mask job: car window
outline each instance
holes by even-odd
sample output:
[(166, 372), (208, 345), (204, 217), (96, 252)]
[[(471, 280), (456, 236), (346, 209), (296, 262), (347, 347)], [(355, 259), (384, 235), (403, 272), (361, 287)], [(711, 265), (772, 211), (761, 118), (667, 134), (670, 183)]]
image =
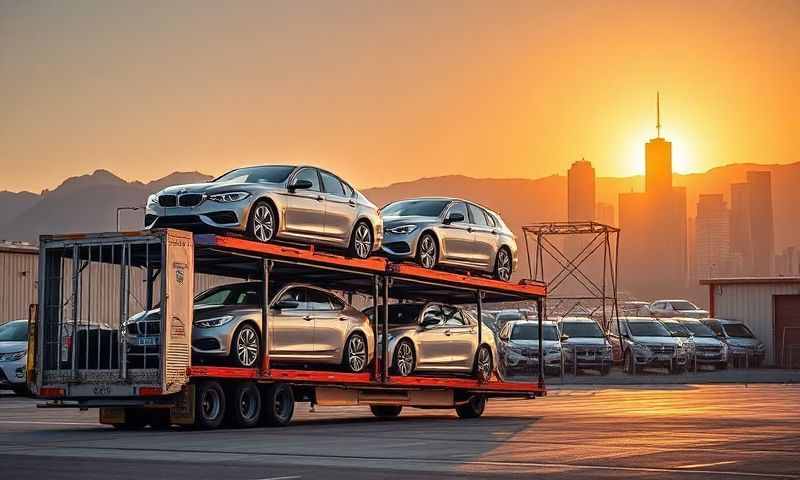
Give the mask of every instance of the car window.
[(671, 307), (675, 310), (679, 310), (683, 311), (688, 310), (696, 310), (697, 306), (687, 301), (683, 301), (679, 302), (671, 302)]
[(306, 289), (299, 287), (293, 287), (284, 292), (280, 297), (278, 301), (281, 302), (285, 301), (296, 302), (298, 303), (298, 306), (292, 310), (306, 310), (308, 309), (306, 301)]
[(484, 215), (483, 210), (476, 206), (469, 203), (468, 208), (470, 215), (470, 223), (480, 226), (487, 226), (486, 219)]
[(331, 194), (339, 196), (346, 196), (344, 188), (340, 180), (336, 177), (324, 171), (320, 171), (320, 174), (325, 192)]
[(722, 337), (723, 333), (723, 332), (721, 328), (717, 322), (709, 322), (705, 324), (717, 335)]
[(311, 181), (312, 187), (305, 190), (321, 192), (320, 186), (319, 177), (316, 169), (310, 168), (304, 168), (299, 171), (294, 180), (306, 180)]
[(0, 326), (0, 341), (8, 341), (19, 342), (27, 340), (28, 324), (27, 322), (10, 322)]
[(262, 293), (257, 285), (247, 284), (235, 284), (209, 290), (198, 295), (194, 301), (194, 305), (254, 305), (256, 306), (261, 304)]
[(342, 182), (342, 184), (344, 188), (346, 197), (350, 198), (354, 195), (355, 191), (354, 190), (351, 186), (344, 182)]
[(564, 334), (570, 337), (579, 338), (599, 338), (603, 337), (603, 333), (599, 326), (596, 322), (563, 322), (561, 326)]
[(328, 311), (333, 310), (333, 306), (327, 293), (314, 289), (307, 289), (307, 302), (309, 310), (322, 311)]
[[(436, 217), (440, 216), (450, 201), (444, 200), (409, 200), (392, 203), (382, 209), (381, 214), (385, 216), (415, 216)], [(466, 219), (466, 212), (464, 212), (465, 216)]]
[(274, 183), (279, 184), (285, 182), (294, 169), (292, 166), (261, 166), (259, 167), (247, 167), (231, 171), (215, 179), (213, 182), (240, 183)]
[(436, 319), (437, 323), (430, 326), (440, 325), (444, 322), (444, 318), (443, 313), (440, 306), (436, 305), (428, 308), (425, 312), (423, 316), (423, 321), (426, 322), (430, 319)]
[(443, 308), (443, 312), (445, 320), (444, 324), (450, 326), (465, 326), (466, 324), (465, 320), (460, 310), (454, 307), (444, 306)]
[(326, 294), (328, 295), (329, 302), (331, 303), (333, 310), (342, 310), (345, 308), (345, 304), (343, 303), (341, 299), (340, 299), (334, 295), (330, 294)]
[(469, 221), (469, 217), (466, 205), (462, 202), (454, 202), (450, 208), (447, 214), (448, 217), (454, 213), (461, 213), (464, 217), (465, 221), (456, 223), (465, 223)]
[(753, 338), (754, 336), (750, 330), (743, 324), (734, 323), (724, 324), (724, 329), (728, 337), (749, 338)]
[(487, 225), (492, 227), (496, 227), (497, 223), (494, 217), (489, 212), (485, 211), (483, 212), (486, 218)]

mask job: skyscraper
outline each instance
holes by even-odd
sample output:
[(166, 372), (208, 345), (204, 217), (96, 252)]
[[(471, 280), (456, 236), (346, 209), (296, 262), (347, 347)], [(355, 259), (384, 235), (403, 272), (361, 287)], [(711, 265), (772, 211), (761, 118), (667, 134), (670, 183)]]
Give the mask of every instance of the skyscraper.
[(730, 247), (734, 273), (742, 275), (746, 275), (752, 273), (752, 246), (750, 230), (750, 210), (749, 187), (748, 183), (733, 183), (731, 187), (730, 241)]
[(752, 244), (753, 274), (758, 275), (771, 275), (773, 270), (774, 252), (774, 230), (771, 188), (771, 176), (769, 171), (749, 171), (747, 177), (749, 196), (750, 236)]
[(590, 162), (583, 159), (582, 160), (574, 162), (568, 172), (568, 221), (572, 222), (583, 221), (595, 221), (595, 171)]
[(730, 273), (730, 214), (722, 194), (700, 194), (697, 206), (697, 216), (694, 222), (695, 226), (694, 266), (693, 272), (695, 279), (703, 279)]

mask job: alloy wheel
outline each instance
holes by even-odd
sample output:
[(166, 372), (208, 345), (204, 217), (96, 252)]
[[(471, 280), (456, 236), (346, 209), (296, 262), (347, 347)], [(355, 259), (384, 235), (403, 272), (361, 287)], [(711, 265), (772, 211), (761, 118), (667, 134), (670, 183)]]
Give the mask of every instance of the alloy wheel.
[(411, 347), (407, 342), (403, 342), (397, 347), (396, 358), (396, 366), (398, 373), (402, 376), (407, 376), (412, 373), (414, 366), (414, 355)]
[(496, 272), (498, 279), (505, 281), (510, 280), (511, 276), (511, 261), (510, 256), (505, 248), (498, 251), (496, 262)]
[(490, 379), (491, 375), (492, 366), (491, 353), (489, 349), (483, 346), (479, 351), (478, 355), (477, 364), (477, 371), (480, 382), (486, 382)]
[(264, 203), (257, 205), (253, 215), (253, 234), (260, 242), (269, 242), (272, 238), (274, 234), (274, 218), (271, 208)]
[(245, 367), (249, 367), (254, 365), (258, 356), (259, 348), (259, 341), (255, 331), (252, 327), (246, 326), (240, 330), (236, 340), (236, 349), (238, 362)]
[(426, 235), (422, 238), (419, 250), (420, 263), (424, 268), (431, 269), (435, 267), (437, 255), (437, 249), (435, 241), (432, 236)]
[(364, 223), (360, 223), (356, 228), (354, 242), (354, 250), (357, 257), (364, 259), (369, 257), (372, 247), (372, 236), (370, 227)]
[(352, 372), (360, 372), (365, 368), (367, 361), (367, 356), (366, 345), (361, 335), (355, 334), (350, 337), (347, 348), (348, 362), (349, 367)]

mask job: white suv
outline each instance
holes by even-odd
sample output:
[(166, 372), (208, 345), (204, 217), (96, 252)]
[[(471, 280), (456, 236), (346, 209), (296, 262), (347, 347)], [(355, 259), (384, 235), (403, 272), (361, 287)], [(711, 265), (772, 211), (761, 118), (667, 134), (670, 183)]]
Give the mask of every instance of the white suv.
[(674, 317), (693, 318), (701, 319), (709, 317), (709, 311), (701, 309), (688, 300), (676, 299), (671, 300), (658, 300), (651, 303), (649, 308), (652, 315), (657, 317), (668, 318)]

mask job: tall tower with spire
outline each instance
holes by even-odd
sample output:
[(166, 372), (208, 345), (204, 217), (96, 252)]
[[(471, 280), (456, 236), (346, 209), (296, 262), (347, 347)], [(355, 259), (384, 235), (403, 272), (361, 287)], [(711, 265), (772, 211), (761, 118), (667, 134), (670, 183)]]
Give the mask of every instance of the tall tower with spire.
[(672, 144), (661, 137), (660, 106), (660, 95), (657, 91), (656, 122), (657, 136), (645, 144), (645, 162), (646, 186), (645, 190), (648, 192), (669, 192), (672, 188)]

